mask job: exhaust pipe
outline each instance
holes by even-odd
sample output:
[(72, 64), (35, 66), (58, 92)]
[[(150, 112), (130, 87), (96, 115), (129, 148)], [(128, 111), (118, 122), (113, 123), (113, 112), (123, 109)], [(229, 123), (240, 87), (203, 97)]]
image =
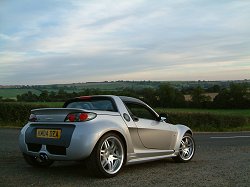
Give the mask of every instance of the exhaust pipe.
[(49, 159), (46, 153), (40, 153), (39, 156), (40, 160), (43, 161), (48, 161)]

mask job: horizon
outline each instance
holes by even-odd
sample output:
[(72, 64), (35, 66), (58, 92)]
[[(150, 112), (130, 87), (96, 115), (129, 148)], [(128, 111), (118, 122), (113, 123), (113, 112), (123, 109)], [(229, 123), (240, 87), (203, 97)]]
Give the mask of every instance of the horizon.
[(115, 2), (110, 0), (92, 1), (52, 1), (48, 0), (40, 1), (25, 0), (23, 1), (6, 1), (0, 2), (0, 85), (36, 85), (69, 84), (81, 82), (96, 82), (121, 80), (128, 81), (141, 81), (145, 80), (158, 81), (197, 81), (201, 80), (218, 81), (250, 80), (250, 21), (250, 1), (211, 1), (185, 0), (169, 1), (132, 0)]
[(176, 81), (158, 80), (155, 81), (151, 80), (122, 80), (104, 81), (93, 81), (81, 82), (63, 83), (44, 84), (43, 84), (23, 85), (19, 84), (15, 85), (6, 85), (0, 84), (0, 88), (7, 87), (19, 86), (24, 87), (31, 86), (44, 86), (61, 85), (67, 85), (82, 84), (103, 83), (111, 83), (128, 82), (165, 82), (169, 83), (174, 82), (250, 82), (250, 79), (243, 79), (239, 80), (192, 80), (188, 81), (184, 80)]

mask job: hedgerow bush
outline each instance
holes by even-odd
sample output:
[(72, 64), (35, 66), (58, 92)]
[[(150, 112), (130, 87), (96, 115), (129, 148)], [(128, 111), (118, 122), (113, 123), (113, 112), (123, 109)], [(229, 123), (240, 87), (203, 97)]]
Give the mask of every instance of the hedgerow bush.
[(246, 126), (250, 123), (248, 118), (243, 116), (223, 115), (216, 114), (200, 113), (188, 113), (182, 112), (178, 113), (170, 112), (168, 114), (168, 122), (175, 124), (183, 124), (188, 126), (192, 129), (196, 131), (222, 131), (239, 128)]
[[(250, 122), (249, 118), (242, 116), (227, 115), (219, 114), (202, 113), (180, 112), (168, 112), (168, 117), (167, 122), (175, 124), (181, 124), (189, 126), (192, 130), (197, 131), (222, 131), (234, 129), (241, 129), (241, 127), (245, 127), (249, 128), (249, 124)], [(10, 126), (23, 126), (27, 121), (31, 110), (37, 108), (47, 108), (50, 106), (44, 105), (33, 104), (21, 103), (10, 103), (0, 102), (0, 126), (6, 126), (6, 124)]]
[(0, 102), (0, 126), (6, 126), (3, 124), (10, 124), (13, 126), (21, 126), (25, 124), (23, 123), (26, 123), (29, 117), (30, 113), (31, 110), (37, 108), (46, 108), (49, 106), (43, 105), (32, 104), (18, 103), (10, 103)]

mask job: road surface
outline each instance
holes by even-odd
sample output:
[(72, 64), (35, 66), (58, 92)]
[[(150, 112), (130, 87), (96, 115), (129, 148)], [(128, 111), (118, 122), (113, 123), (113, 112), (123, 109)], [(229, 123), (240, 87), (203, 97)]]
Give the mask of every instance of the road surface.
[(70, 186), (156, 186), (231, 186), (250, 186), (250, 132), (234, 133), (195, 133), (196, 151), (194, 158), (191, 162), (183, 164), (174, 163), (171, 159), (167, 159), (141, 164), (126, 166), (116, 177), (109, 179), (101, 179), (90, 176), (84, 165), (74, 162), (56, 162), (52, 167), (45, 169), (41, 169), (33, 168), (25, 163), (19, 150), (18, 145), (18, 137), (19, 129), (10, 129), (0, 128), (0, 186), (53, 186), (67, 187)]

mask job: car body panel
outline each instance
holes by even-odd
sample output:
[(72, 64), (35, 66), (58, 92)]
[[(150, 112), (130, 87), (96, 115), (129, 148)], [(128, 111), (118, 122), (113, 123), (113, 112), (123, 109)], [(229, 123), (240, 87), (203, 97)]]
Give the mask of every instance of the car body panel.
[(175, 141), (176, 133), (175, 129), (171, 128), (172, 125), (162, 122), (152, 120), (144, 119), (139, 119), (139, 121), (135, 122), (137, 126), (139, 136), (144, 146), (149, 149), (169, 150), (173, 150), (172, 142)]

